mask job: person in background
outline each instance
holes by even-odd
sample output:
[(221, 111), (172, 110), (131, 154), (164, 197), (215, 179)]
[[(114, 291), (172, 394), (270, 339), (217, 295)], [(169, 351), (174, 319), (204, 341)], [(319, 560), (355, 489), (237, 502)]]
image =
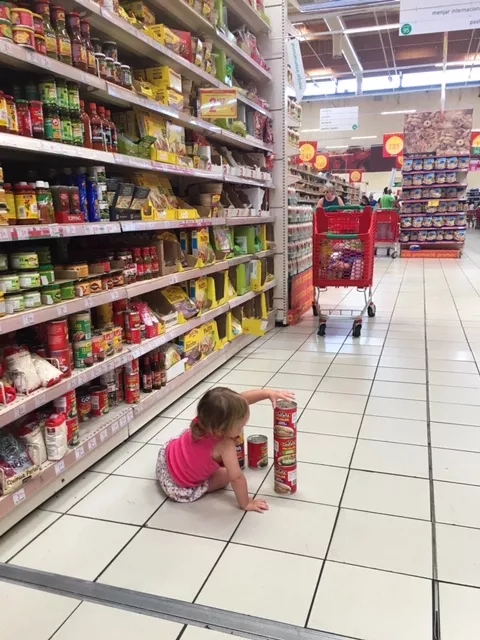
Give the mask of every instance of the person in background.
[(344, 202), (342, 198), (336, 194), (336, 190), (334, 185), (330, 183), (325, 184), (325, 189), (324, 196), (319, 200), (318, 207), (325, 207), (344, 206)]
[(361, 199), (360, 205), (365, 207), (366, 206), (370, 206), (370, 202), (369, 198), (365, 195), (363, 195)]
[(395, 197), (392, 195), (391, 190), (387, 187), (385, 187), (384, 191), (377, 204), (377, 207), (383, 209), (393, 209), (395, 206)]
[(373, 192), (369, 194), (369, 202), (370, 206), (375, 207), (377, 203), (377, 201), (374, 197), (374, 196)]

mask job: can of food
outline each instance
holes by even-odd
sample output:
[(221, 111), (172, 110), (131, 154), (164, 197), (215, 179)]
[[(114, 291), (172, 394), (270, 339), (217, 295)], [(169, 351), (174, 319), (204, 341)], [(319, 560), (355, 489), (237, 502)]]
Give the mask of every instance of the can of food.
[(72, 341), (76, 342), (84, 340), (91, 340), (92, 336), (92, 328), (91, 315), (90, 311), (84, 311), (86, 312), (77, 313), (70, 316), (70, 324)]
[(138, 386), (129, 386), (125, 385), (125, 404), (135, 404), (139, 403), (140, 399), (140, 388), (138, 383)]
[[(113, 317), (113, 306), (110, 302), (105, 304), (99, 305), (96, 309), (96, 316), (98, 320), (98, 324), (102, 326), (112, 323)], [(99, 291), (101, 291), (101, 282), (99, 279), (100, 287)]]
[(107, 388), (99, 385), (90, 387), (91, 405), (91, 416), (96, 417), (101, 416), (107, 414), (109, 411), (109, 406)]
[(91, 292), (90, 282), (88, 281), (77, 281), (79, 282), (75, 282), (75, 296), (78, 297), (83, 297), (88, 296)]
[(93, 361), (92, 340), (84, 340), (73, 343), (74, 365), (75, 369), (81, 369), (86, 368), (93, 365)]
[[(102, 291), (102, 282), (100, 278), (96, 278), (89, 281), (89, 285), (90, 293), (97, 293)], [(108, 306), (106, 305), (101, 305), (104, 306)]]
[(125, 364), (125, 373), (128, 374), (138, 373), (139, 371), (139, 360), (138, 358), (131, 361), (130, 361)]
[(11, 3), (7, 2), (0, 2), (0, 19), (5, 20), (11, 21)]
[(114, 345), (114, 335), (113, 328), (103, 329), (104, 350), (105, 352), (105, 357), (109, 357), (115, 354)]
[(122, 332), (122, 328), (119, 326), (114, 326), (113, 331), (113, 335), (114, 349), (115, 353), (117, 353), (122, 352), (123, 348)]
[(67, 267), (64, 268), (68, 270), (73, 270), (77, 272), (77, 277), (81, 278), (84, 277), (88, 277), (89, 275), (89, 267), (87, 263), (76, 263), (65, 266)]
[(25, 310), (25, 302), (24, 295), (20, 293), (16, 293), (14, 294), (8, 295), (4, 297), (5, 302), (5, 306), (6, 314), (10, 315), (15, 313), (20, 312)]
[(90, 390), (86, 387), (81, 387), (77, 389), (77, 412), (80, 423), (86, 422), (90, 420), (92, 411)]
[(241, 469), (244, 469), (245, 465), (245, 452), (244, 437), (244, 433), (242, 429), (242, 433), (234, 439), (236, 450), (238, 462)]
[(37, 308), (42, 305), (40, 292), (36, 291), (30, 291), (24, 293), (24, 300), (26, 309)]
[(0, 276), (0, 291), (4, 293), (11, 293), (20, 290), (20, 280), (18, 274), (8, 274)]
[(34, 34), (35, 48), (36, 52), (42, 55), (47, 55), (46, 37), (40, 34)]
[(18, 45), (24, 48), (28, 49), (35, 50), (35, 37), (33, 29), (22, 25), (12, 26), (12, 34), (13, 42)]
[(75, 286), (73, 281), (67, 281), (69, 282), (60, 283), (61, 299), (63, 300), (67, 300), (74, 299), (75, 297)]
[(61, 320), (51, 321), (47, 323), (47, 342), (50, 353), (54, 351), (64, 350), (69, 348), (68, 327), (66, 318)]
[(268, 465), (268, 440), (267, 436), (261, 435), (252, 435), (247, 438), (247, 449), (248, 467), (253, 468), (261, 468)]
[(50, 357), (54, 365), (61, 371), (64, 378), (70, 377), (72, 373), (72, 358), (70, 348), (65, 349), (55, 350), (49, 349)]
[(141, 320), (139, 312), (134, 310), (126, 310), (124, 313), (126, 342), (129, 344), (137, 344), (141, 343)]
[(116, 375), (114, 369), (101, 376), (100, 379), (101, 384), (107, 388), (108, 399), (109, 403), (109, 408), (111, 409), (116, 406), (118, 402), (117, 395)]
[(280, 438), (290, 438), (296, 436), (297, 403), (287, 400), (278, 400), (274, 412), (274, 435)]
[(92, 348), (93, 358), (94, 362), (100, 362), (104, 361), (105, 357), (104, 339), (102, 331), (95, 331), (92, 337)]
[(10, 13), (12, 25), (19, 26), (24, 26), (29, 28), (32, 30), (34, 29), (34, 25), (33, 12), (25, 8), (19, 7), (11, 7)]
[(10, 255), (10, 265), (12, 269), (16, 269), (20, 270), (27, 269), (33, 269), (38, 268), (39, 264), (39, 260), (37, 252), (26, 252), (20, 252), (14, 253)]
[(75, 390), (72, 390), (59, 397), (54, 399), (53, 404), (58, 413), (61, 412), (65, 413), (66, 417), (70, 419), (77, 416), (77, 402), (76, 397)]
[(124, 393), (123, 378), (123, 367), (117, 367), (115, 370), (115, 377), (117, 392), (117, 399), (118, 403), (124, 402), (125, 397)]
[(76, 447), (79, 443), (79, 421), (77, 416), (71, 418), (67, 418), (66, 422), (67, 430), (67, 442), (69, 447)]

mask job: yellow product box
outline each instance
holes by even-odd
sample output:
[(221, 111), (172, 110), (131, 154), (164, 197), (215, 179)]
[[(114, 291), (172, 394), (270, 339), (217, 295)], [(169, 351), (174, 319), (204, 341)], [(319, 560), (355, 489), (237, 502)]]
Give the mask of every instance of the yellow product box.
[(191, 330), (190, 332), (179, 337), (178, 343), (183, 352), (183, 358), (185, 362), (185, 370), (189, 369), (202, 359), (201, 345), (201, 341), (203, 338), (203, 327), (199, 327)]
[(268, 326), (268, 313), (266, 297), (263, 292), (261, 295), (254, 299), (247, 302), (244, 306), (244, 314), (242, 322), (242, 326), (244, 333), (252, 335), (263, 336), (267, 330)]
[(185, 129), (183, 126), (175, 124), (167, 120), (166, 125), (166, 133), (168, 149), (179, 156), (186, 156), (186, 142)]
[(131, 0), (124, 3), (124, 7), (126, 11), (133, 14), (137, 20), (148, 26), (155, 25), (156, 19), (154, 13), (140, 0)]
[(170, 29), (163, 24), (154, 24), (147, 27), (146, 31), (150, 36), (169, 48), (178, 47), (180, 42), (180, 38)]
[(228, 275), (228, 270), (226, 270), (209, 276), (209, 284), (208, 295), (212, 302), (212, 308), (215, 308), (224, 304), (229, 300)]
[(243, 332), (242, 323), (243, 325), (243, 313), (241, 307), (236, 307), (227, 313), (227, 335), (228, 341), (232, 341), (236, 338), (240, 336)]
[(156, 96), (156, 100), (162, 104), (181, 110), (183, 107), (183, 95), (180, 93), (172, 89), (163, 89), (157, 87)]
[(170, 88), (182, 94), (182, 78), (180, 74), (174, 71), (167, 66), (159, 66), (145, 69), (146, 76), (146, 80), (161, 88)]
[(178, 313), (178, 320), (181, 325), (198, 314), (198, 309), (194, 302), (189, 297), (184, 289), (178, 285), (171, 285), (161, 290), (162, 294), (166, 299)]
[(216, 262), (216, 257), (210, 242), (209, 232), (208, 228), (201, 228), (192, 230), (192, 254), (196, 257), (200, 257), (205, 264), (210, 264)]
[(180, 207), (176, 209), (176, 219), (180, 220), (195, 219), (200, 217), (197, 210), (194, 208), (189, 208), (186, 203), (181, 203), (186, 206), (183, 208)]
[(209, 285), (207, 276), (203, 276), (189, 282), (189, 290), (190, 298), (195, 302), (200, 314), (212, 307), (211, 298), (208, 297), (208, 291)]
[(219, 337), (217, 323), (215, 320), (211, 320), (203, 325), (202, 328), (203, 335), (200, 344), (200, 350), (203, 358), (222, 347)]
[(168, 151), (157, 149), (154, 144), (151, 149), (151, 159), (155, 161), (170, 164), (174, 164), (174, 165), (178, 164), (177, 159), (177, 155)]

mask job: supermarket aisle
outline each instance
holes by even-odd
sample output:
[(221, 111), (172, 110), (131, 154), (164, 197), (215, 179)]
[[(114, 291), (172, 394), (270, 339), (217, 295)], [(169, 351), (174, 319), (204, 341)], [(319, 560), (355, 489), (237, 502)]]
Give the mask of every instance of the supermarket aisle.
[[(140, 591), (365, 640), (431, 640), (434, 611), (438, 608), (442, 640), (465, 640), (480, 628), (480, 515), (480, 372), (480, 234), (475, 234), (462, 261), (376, 260), (376, 318), (365, 321), (361, 340), (349, 337), (351, 322), (330, 323), (325, 339), (315, 336), (315, 318), (305, 318), (298, 326), (276, 330), (253, 344), (80, 478), (0, 540), (0, 561)], [(237, 510), (232, 491), (207, 496), (191, 506), (166, 502), (154, 482), (154, 466), (158, 445), (187, 427), (195, 412), (196, 399), (214, 383), (240, 390), (264, 385), (296, 389), (299, 408), (299, 492), (290, 499), (274, 495), (271, 469), (247, 472), (250, 490), (266, 497), (272, 509), (263, 516)], [(225, 640), (229, 637), (171, 622), (65, 598), (0, 582), (0, 601), (8, 601), (6, 626), (21, 634), (35, 629), (36, 640), (95, 637), (125, 639), (140, 628), (143, 639)], [(266, 402), (253, 406), (246, 434), (265, 433), (272, 444), (272, 409)], [(358, 294), (335, 290), (323, 296), (344, 309), (355, 305)]]

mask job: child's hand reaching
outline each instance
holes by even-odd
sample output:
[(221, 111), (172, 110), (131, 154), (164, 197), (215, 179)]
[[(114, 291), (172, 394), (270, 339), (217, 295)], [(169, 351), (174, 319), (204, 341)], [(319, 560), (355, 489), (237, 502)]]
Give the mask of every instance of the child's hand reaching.
[(295, 393), (290, 391), (282, 390), (276, 390), (272, 389), (268, 390), (269, 398), (271, 401), (274, 408), (276, 407), (278, 400), (286, 400), (295, 401)]
[(266, 501), (261, 499), (250, 499), (250, 500), (246, 507), (245, 506), (245, 511), (252, 511), (256, 512), (261, 513), (266, 510), (269, 510), (269, 507)]

